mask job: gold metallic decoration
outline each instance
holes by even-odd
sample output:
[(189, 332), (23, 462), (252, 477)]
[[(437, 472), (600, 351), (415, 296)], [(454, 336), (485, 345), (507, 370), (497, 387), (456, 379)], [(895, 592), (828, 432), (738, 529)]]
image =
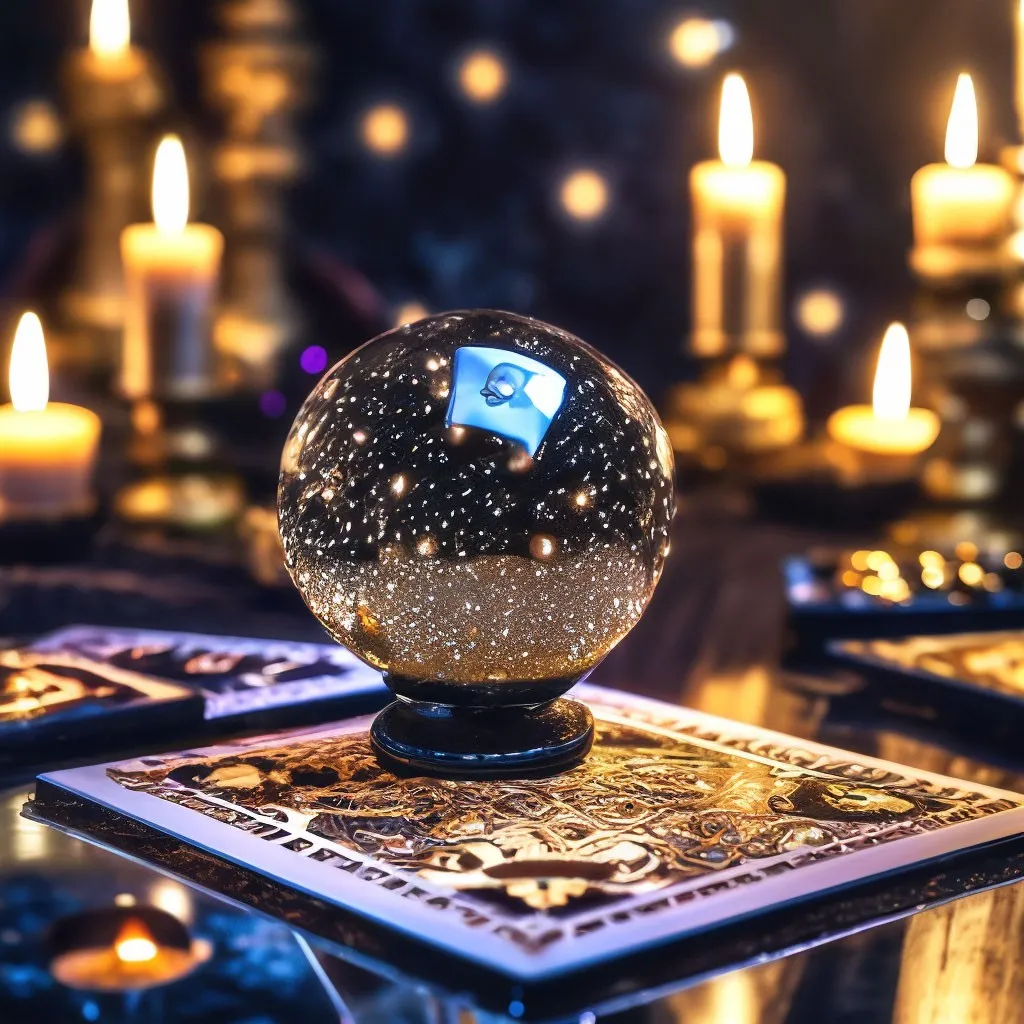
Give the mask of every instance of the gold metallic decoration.
[(286, 737), (205, 755), (172, 755), (108, 768), (108, 775), (118, 783), (218, 820), (303, 858), (326, 863), (363, 881), (418, 900), (528, 949), (546, 948), (613, 923), (624, 900), (656, 893), (664, 898), (643, 905), (650, 914), (705, 900), (741, 885), (753, 891), (762, 880), (914, 837), (1016, 807), (1010, 799), (904, 773), (896, 768), (806, 746), (779, 734), (741, 729), (679, 709), (593, 701), (598, 738), (587, 762), (544, 780), (460, 781), (394, 775), (377, 763), (363, 722), (332, 732)]
[(286, 230), (285, 194), (303, 172), (304, 163), (294, 119), (307, 102), (315, 52), (302, 38), (298, 5), (289, 0), (221, 0), (215, 11), (225, 37), (206, 46), (201, 59), (202, 84), (208, 103), (223, 115), (225, 132), (213, 155), (213, 171), (223, 193), (223, 228), (226, 238), (221, 309), (215, 327), (215, 344), (224, 360), (229, 380), (246, 387), (265, 388), (272, 382), (281, 353), (298, 330), (298, 316), (284, 282), (284, 246)]

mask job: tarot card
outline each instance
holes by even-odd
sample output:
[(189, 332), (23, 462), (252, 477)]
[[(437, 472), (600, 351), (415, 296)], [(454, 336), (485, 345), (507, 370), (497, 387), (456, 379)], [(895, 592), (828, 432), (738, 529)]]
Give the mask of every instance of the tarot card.
[(388, 694), (381, 675), (339, 645), (307, 643), (93, 626), (75, 626), (52, 633), (33, 644), (35, 650), (73, 652), (118, 667), (175, 683), (201, 695), (205, 705), (204, 717), (219, 730), (236, 726), (244, 716), (246, 724), (257, 724), (261, 715), (272, 712), (276, 723), (287, 713), (287, 724), (317, 720), (356, 709), (364, 710), (382, 703)]
[(74, 651), (38, 651), (30, 649), (0, 649), (0, 765), (39, 764), (46, 752), (95, 754), (105, 749), (104, 744), (131, 735), (139, 738), (159, 728), (196, 726), (202, 722), (202, 702), (192, 690), (172, 683), (148, 678), (128, 668), (96, 661)]
[[(316, 730), (282, 732), (201, 749), (42, 775), (28, 813), (277, 915), (329, 941), (379, 959), (402, 958), (413, 970), (451, 973), (459, 965), (458, 984), (468, 984), (474, 970), (512, 985), (505, 992), (546, 985), (564, 995), (566, 977), (589, 973), (588, 998), (604, 985), (639, 984), (656, 948), (699, 934), (698, 964), (709, 935), (741, 920), (843, 890), (842, 909), (815, 924), (817, 940), (857, 904), (849, 889), (868, 886), (876, 916), (935, 900), (940, 884), (895, 899), (889, 877), (1024, 833), (1024, 797), (905, 768), (615, 691), (578, 686), (596, 716), (597, 742), (584, 764), (553, 777), (502, 781), (463, 781), (395, 776), (379, 765), (370, 748), (366, 716)], [(740, 937), (748, 954), (758, 926)]]
[(1024, 630), (1007, 631), (832, 642), (829, 652), (841, 662), (852, 666), (891, 693), (911, 698), (957, 717), (961, 727), (977, 726), (984, 729), (987, 735), (1005, 733), (1015, 749), (1019, 749), (1020, 728), (1024, 723)]

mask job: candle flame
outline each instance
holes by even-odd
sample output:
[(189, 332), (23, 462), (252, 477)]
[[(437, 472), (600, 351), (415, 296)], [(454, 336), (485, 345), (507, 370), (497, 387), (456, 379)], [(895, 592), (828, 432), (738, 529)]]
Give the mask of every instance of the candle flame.
[(49, 395), (49, 374), (43, 329), (38, 316), (32, 312), (25, 312), (20, 320), (14, 338), (9, 367), (9, 381), (11, 401), (15, 409), (20, 412), (42, 411), (46, 408)]
[(747, 166), (751, 161), (753, 153), (753, 126), (749, 95), (744, 79), (739, 74), (731, 73), (725, 77), (722, 88), (719, 127), (719, 151), (721, 159), (726, 165), (738, 167)]
[(952, 167), (964, 169), (971, 167), (976, 163), (978, 152), (978, 115), (976, 97), (972, 79), (969, 74), (961, 73), (958, 79), (947, 125), (945, 144), (945, 160)]
[(908, 332), (902, 323), (894, 322), (885, 333), (879, 354), (873, 388), (873, 408), (876, 418), (888, 420), (901, 420), (906, 418), (910, 409), (911, 389), (911, 369), (910, 348)]
[(184, 149), (180, 138), (175, 135), (167, 135), (160, 142), (155, 157), (152, 188), (152, 205), (154, 220), (160, 232), (180, 232), (186, 227), (189, 210), (189, 186), (187, 166)]
[(152, 937), (142, 921), (136, 918), (130, 918), (125, 923), (118, 934), (114, 944), (114, 952), (118, 959), (124, 963), (143, 963), (153, 960), (158, 952), (158, 948)]
[(89, 32), (89, 48), (100, 57), (113, 58), (123, 55), (130, 47), (130, 21), (128, 0), (93, 0), (90, 17)]

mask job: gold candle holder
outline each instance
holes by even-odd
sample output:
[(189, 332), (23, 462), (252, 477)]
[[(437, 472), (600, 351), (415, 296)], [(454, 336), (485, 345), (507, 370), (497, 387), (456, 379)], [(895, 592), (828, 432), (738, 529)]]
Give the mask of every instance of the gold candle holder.
[(131, 44), (127, 0), (93, 0), (89, 46), (70, 55), (62, 72), (70, 122), (83, 144), (87, 167), (87, 190), (83, 206), (81, 237), (71, 280), (60, 301), (64, 330), (54, 336), (53, 355), (55, 364), (70, 365), (105, 376), (116, 368), (125, 301), (118, 240), (123, 228), (137, 218), (144, 199), (139, 168), (152, 124), (165, 104), (165, 87), (157, 67), (146, 53)]
[(299, 330), (297, 313), (286, 288), (283, 257), (287, 219), (284, 205), (287, 190), (303, 172), (304, 161), (294, 123), (295, 115), (307, 104), (314, 53), (301, 38), (299, 14), (291, 0), (222, 0), (216, 13), (226, 37), (206, 46), (200, 63), (206, 101), (224, 116), (225, 134), (213, 154), (213, 172), (221, 188), (226, 239), (222, 297), (213, 337), (231, 381), (245, 388), (264, 389), (273, 383), (281, 354)]

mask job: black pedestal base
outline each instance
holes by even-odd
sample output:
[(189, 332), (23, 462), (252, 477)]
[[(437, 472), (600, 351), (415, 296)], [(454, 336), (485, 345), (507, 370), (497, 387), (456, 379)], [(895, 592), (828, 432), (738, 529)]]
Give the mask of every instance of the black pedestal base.
[(406, 774), (410, 772), (453, 778), (495, 778), (549, 774), (572, 767), (586, 756), (594, 740), (594, 720), (588, 708), (578, 701), (562, 698), (535, 709), (517, 707), (495, 708), (466, 708), (396, 701), (383, 710), (372, 723), (371, 738), (376, 753), (388, 767)]

